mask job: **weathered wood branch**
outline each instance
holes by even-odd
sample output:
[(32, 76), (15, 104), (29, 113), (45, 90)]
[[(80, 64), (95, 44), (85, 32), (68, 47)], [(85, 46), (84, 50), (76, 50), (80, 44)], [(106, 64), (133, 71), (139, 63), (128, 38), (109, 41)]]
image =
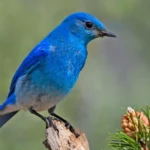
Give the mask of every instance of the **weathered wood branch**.
[(58, 133), (53, 127), (48, 127), (50, 128), (46, 129), (46, 138), (44, 142), (43, 143), (48, 150), (89, 150), (89, 146), (88, 141), (84, 133), (83, 133), (79, 131), (78, 132), (80, 135), (77, 139), (74, 134), (68, 129), (66, 129), (65, 124), (57, 120), (53, 120), (53, 122), (57, 127), (59, 131)]

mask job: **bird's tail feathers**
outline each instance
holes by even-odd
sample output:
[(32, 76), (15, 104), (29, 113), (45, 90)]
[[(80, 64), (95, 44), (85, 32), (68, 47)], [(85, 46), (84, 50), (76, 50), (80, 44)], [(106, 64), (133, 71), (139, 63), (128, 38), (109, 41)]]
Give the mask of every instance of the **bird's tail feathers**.
[(15, 97), (13, 93), (12, 95), (5, 100), (3, 104), (0, 105), (0, 116), (8, 113), (13, 112), (18, 110), (18, 108), (15, 101)]
[(19, 111), (15, 111), (7, 114), (3, 114), (5, 115), (0, 116), (0, 128), (10, 119)]
[(13, 94), (6, 99), (4, 103), (0, 105), (0, 127), (1, 127), (10, 119), (18, 112), (18, 109), (15, 102), (15, 95)]

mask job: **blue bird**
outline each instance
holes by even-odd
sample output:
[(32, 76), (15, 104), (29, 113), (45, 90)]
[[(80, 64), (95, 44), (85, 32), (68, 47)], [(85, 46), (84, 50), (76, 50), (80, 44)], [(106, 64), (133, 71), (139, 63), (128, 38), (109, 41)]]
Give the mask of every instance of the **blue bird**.
[(51, 32), (40, 42), (36, 45), (23, 61), (20, 66), (17, 70), (12, 79), (9, 92), (7, 98), (4, 103), (0, 105), (0, 128), (20, 110), (29, 110), (33, 114), (39, 117), (46, 122), (47, 126), (52, 125), (51, 117), (45, 117), (38, 113), (40, 111), (48, 110), (49, 114), (63, 121), (68, 128), (77, 136), (77, 134), (71, 124), (61, 117), (54, 113), (55, 108), (57, 103), (63, 99), (71, 90), (75, 84), (79, 76), (80, 72), (84, 66), (87, 56), (87, 44), (92, 40), (98, 37), (105, 37), (103, 36), (112, 37), (116, 37), (115, 35), (107, 31), (104, 25), (95, 17), (87, 13), (83, 12), (78, 12), (68, 16)]

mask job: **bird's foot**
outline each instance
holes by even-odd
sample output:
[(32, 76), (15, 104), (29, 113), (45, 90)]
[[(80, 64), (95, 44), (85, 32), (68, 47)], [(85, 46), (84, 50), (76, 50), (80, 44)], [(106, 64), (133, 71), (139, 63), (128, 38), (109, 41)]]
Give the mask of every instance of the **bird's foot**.
[(53, 127), (55, 131), (57, 131), (59, 134), (59, 131), (57, 127), (53, 122), (51, 117), (46, 117), (45, 119), (46, 125), (46, 129), (50, 127)]
[(77, 138), (80, 136), (79, 133), (77, 133), (73, 126), (68, 122), (66, 120), (65, 125), (65, 127), (71, 131), (76, 137)]
[(51, 108), (47, 111), (51, 114), (50, 115), (54, 116), (54, 118), (58, 120), (63, 122), (64, 123), (65, 123), (66, 128), (70, 130), (76, 137), (76, 138), (80, 136), (69, 122), (64, 119), (58, 115), (54, 113), (54, 111), (56, 107), (57, 106), (55, 106)]

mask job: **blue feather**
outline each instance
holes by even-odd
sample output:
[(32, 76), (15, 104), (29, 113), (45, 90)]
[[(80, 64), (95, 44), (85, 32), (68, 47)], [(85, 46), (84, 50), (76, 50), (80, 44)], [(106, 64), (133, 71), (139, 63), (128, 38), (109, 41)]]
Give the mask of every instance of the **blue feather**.
[(43, 60), (46, 55), (46, 51), (44, 51), (44, 48), (47, 46), (43, 45), (39, 45), (35, 47), (23, 61), (20, 66), (17, 70), (13, 78), (12, 79), (10, 87), (10, 90), (8, 94), (8, 97), (12, 95), (15, 89), (16, 83), (20, 77), (26, 74), (28, 74), (32, 72), (32, 70), (33, 70), (40, 65), (40, 61), (42, 58)]

